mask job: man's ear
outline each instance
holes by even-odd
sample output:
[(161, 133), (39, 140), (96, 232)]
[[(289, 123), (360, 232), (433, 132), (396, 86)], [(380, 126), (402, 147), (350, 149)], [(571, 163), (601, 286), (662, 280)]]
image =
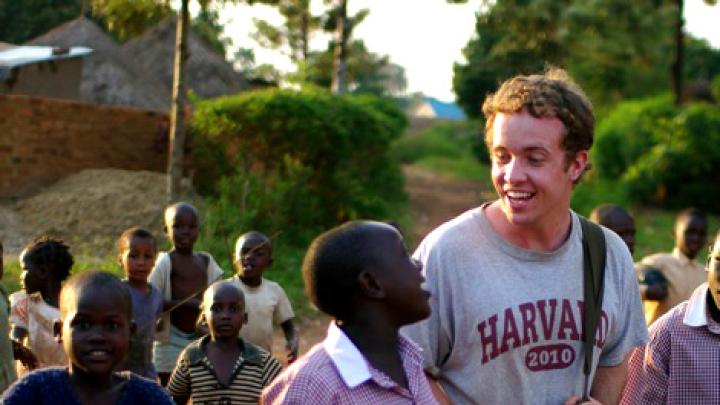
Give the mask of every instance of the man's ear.
[(249, 320), (249, 316), (247, 312), (245, 312), (244, 315), (243, 319), (243, 323), (241, 324), (245, 325), (247, 324)]
[(53, 335), (57, 343), (62, 343), (62, 321), (57, 319), (53, 321)]
[(131, 320), (130, 323), (130, 335), (131, 337), (134, 336), (137, 330), (137, 324), (134, 322), (136, 321)]
[(376, 299), (380, 299), (385, 297), (385, 293), (384, 289), (382, 285), (374, 273), (370, 271), (365, 270), (360, 273), (357, 278), (359, 291), (365, 296), (369, 298)]
[(571, 179), (573, 183), (577, 183), (580, 179), (586, 168), (588, 163), (588, 150), (579, 150), (576, 154), (569, 166), (569, 172)]

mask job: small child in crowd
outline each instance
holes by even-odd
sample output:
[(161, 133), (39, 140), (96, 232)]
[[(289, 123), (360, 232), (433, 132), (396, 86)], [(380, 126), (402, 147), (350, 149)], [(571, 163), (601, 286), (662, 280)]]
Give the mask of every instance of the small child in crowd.
[[(16, 374), (13, 350), (13, 346), (9, 338), (9, 310), (10, 306), (7, 293), (1, 282), (0, 284), (0, 392), (3, 392), (17, 378)], [(0, 281), (4, 274), (4, 263), (3, 259), (4, 249), (0, 240)]]
[(177, 404), (185, 404), (190, 398), (193, 404), (257, 404), (262, 389), (272, 381), (281, 370), (280, 364), (269, 353), (238, 337), (240, 330), (247, 321), (243, 291), (232, 281), (220, 281), (211, 285), (204, 293), (201, 316), (208, 326), (209, 335), (191, 343), (182, 353), (168, 385), (168, 389)]
[(272, 247), (270, 239), (265, 235), (256, 231), (252, 231), (239, 236), (235, 246), (234, 263), (238, 273), (230, 279), (244, 291), (247, 312), (249, 320), (246, 326), (242, 328), (240, 335), (243, 339), (259, 346), (272, 354), (273, 326), (279, 324), (283, 331), (287, 342), (286, 346), (288, 363), (292, 363), (297, 357), (299, 342), (298, 332), (293, 323), (294, 314), (286, 294), (280, 285), (263, 277), (264, 270), (272, 264)]
[(164, 213), (165, 231), (173, 246), (170, 252), (160, 254), (149, 277), (149, 282), (163, 294), (165, 312), (160, 329), (156, 334), (153, 350), (153, 360), (162, 385), (166, 385), (170, 375), (175, 366), (179, 354), (186, 346), (197, 338), (196, 327), (199, 314), (200, 297), (207, 286), (222, 277), (223, 271), (209, 253), (203, 252), (195, 253), (193, 248), (199, 233), (199, 220), (197, 210), (189, 203), (178, 203), (168, 207)]
[(161, 315), (163, 308), (163, 296), (157, 288), (148, 283), (147, 279), (154, 264), (157, 254), (157, 247), (155, 237), (148, 231), (141, 228), (134, 227), (123, 232), (118, 241), (119, 262), (127, 278), (125, 282), (129, 290), (132, 301), (132, 310), (133, 320), (136, 326), (136, 331), (132, 336), (128, 355), (122, 369), (127, 370), (156, 381), (157, 375), (152, 359), (152, 350), (157, 318)]
[(595, 223), (604, 226), (619, 235), (628, 247), (631, 254), (634, 254), (636, 228), (634, 218), (623, 208), (617, 205), (611, 204), (603, 204), (594, 208), (590, 214), (589, 219)]
[(651, 268), (658, 273), (650, 277), (652, 272), (645, 272), (646, 283), (641, 286), (641, 295), (643, 299), (646, 318), (648, 325), (657, 320), (660, 316), (691, 296), (694, 290), (705, 281), (707, 277), (704, 267), (694, 260), (705, 246), (708, 228), (708, 222), (704, 213), (694, 208), (682, 210), (677, 216), (675, 224), (675, 246), (671, 253), (657, 253), (643, 258), (640, 263), (639, 268)]
[(125, 371), (120, 373), (114, 371), (128, 351), (130, 336), (134, 328), (131, 318), (132, 313), (130, 292), (118, 278), (108, 273), (93, 271), (85, 271), (69, 279), (63, 288), (60, 298), (60, 321), (55, 323), (54, 330), (70, 361), (69, 366), (48, 368), (32, 372), (18, 381), (5, 392), (1, 402), (6, 405), (25, 404), (43, 405), (68, 404), (94, 405), (98, 404), (159, 405), (171, 405), (172, 401), (158, 384)]
[(416, 345), (399, 333), (399, 328), (426, 318), (430, 315), (429, 293), (421, 288), (422, 278), (420, 265), (409, 256), (400, 233), (391, 226), (380, 222), (358, 221), (344, 224), (320, 235), (311, 244), (303, 262), (303, 274), (306, 291), (311, 301), (321, 310), (334, 318), (328, 329), (327, 337), (285, 370), (263, 393), (262, 404), (437, 404), (422, 368), (422, 357)]
[(68, 361), (62, 346), (54, 339), (52, 327), (53, 322), (60, 317), (58, 305), (62, 282), (69, 276), (73, 263), (73, 258), (68, 247), (62, 240), (47, 236), (41, 236), (30, 242), (19, 255), (23, 272), (21, 278), (24, 290), (13, 293), (10, 297), (11, 309), (10, 313), (11, 337), (17, 342), (19, 351), (27, 353), (22, 346), (27, 339), (27, 347), (34, 356), (21, 356), (22, 366), (18, 367), (18, 374), (22, 375), (35, 367), (66, 366)]

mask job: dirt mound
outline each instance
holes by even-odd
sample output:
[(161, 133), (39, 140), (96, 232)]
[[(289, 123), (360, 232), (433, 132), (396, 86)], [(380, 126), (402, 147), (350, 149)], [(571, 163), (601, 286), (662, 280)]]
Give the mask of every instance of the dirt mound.
[(32, 235), (45, 233), (62, 237), (72, 244), (74, 253), (91, 256), (100, 256), (113, 252), (116, 239), (123, 230), (132, 226), (141, 226), (147, 228), (160, 237), (162, 233), (162, 213), (166, 203), (165, 191), (166, 187), (166, 176), (161, 173), (112, 169), (90, 169), (65, 178), (33, 196), (16, 203), (15, 210), (23, 219), (26, 226), (32, 230)]

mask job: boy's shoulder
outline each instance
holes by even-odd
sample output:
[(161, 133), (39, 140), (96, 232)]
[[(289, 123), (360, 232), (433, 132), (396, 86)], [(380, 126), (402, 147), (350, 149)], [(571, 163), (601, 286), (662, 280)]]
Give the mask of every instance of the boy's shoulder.
[(286, 400), (294, 399), (303, 400), (305, 395), (311, 391), (316, 392), (321, 391), (328, 395), (346, 387), (335, 365), (326, 350), (322, 342), (315, 345), (306, 353), (290, 365), (275, 378), (264, 394), (269, 398), (273, 398), (285, 396)]
[(2, 398), (2, 403), (18, 404), (23, 403), (31, 403), (39, 398), (37, 394), (42, 394), (43, 397), (51, 397), (61, 402), (68, 394), (67, 388), (70, 384), (68, 372), (66, 368), (54, 367), (50, 367), (32, 371), (18, 380), (5, 391)]
[(174, 404), (168, 394), (156, 382), (129, 372), (123, 372), (122, 376), (128, 379), (125, 398), (130, 402), (137, 404), (148, 404), (159, 405)]

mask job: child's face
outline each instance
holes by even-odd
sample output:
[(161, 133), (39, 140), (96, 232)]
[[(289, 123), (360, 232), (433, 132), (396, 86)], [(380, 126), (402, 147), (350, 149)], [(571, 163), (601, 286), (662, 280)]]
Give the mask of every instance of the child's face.
[(236, 338), (242, 327), (247, 321), (244, 298), (235, 286), (223, 285), (212, 290), (205, 298), (204, 308), (203, 312), (211, 335), (215, 338)]
[(149, 238), (135, 237), (131, 237), (122, 253), (120, 259), (121, 265), (127, 276), (128, 280), (138, 282), (147, 282), (147, 278), (154, 264), (156, 253), (156, 249), (154, 241)]
[(47, 273), (27, 259), (26, 251), (21, 253), (21, 260), (22, 272), (20, 277), (21, 285), (29, 295), (30, 294), (41, 291)]
[(720, 236), (718, 236), (708, 256), (707, 266), (708, 276), (708, 285), (709, 289), (717, 308), (720, 308)]
[(243, 240), (238, 244), (239, 248), (235, 255), (235, 266), (238, 274), (242, 277), (248, 279), (257, 279), (261, 278), (264, 271), (272, 262), (271, 251), (267, 241), (263, 239), (250, 237)]
[(66, 353), (70, 361), (73, 372), (79, 371), (94, 375), (109, 375), (125, 357), (128, 352), (132, 327), (127, 306), (128, 304), (118, 292), (106, 287), (83, 289), (75, 296), (62, 303), (61, 312), (62, 327), (61, 332), (61, 339)]
[(413, 323), (426, 318), (430, 315), (430, 307), (428, 301), (430, 294), (420, 286), (425, 281), (421, 273), (422, 266), (408, 254), (401, 235), (390, 225), (376, 225), (380, 228), (371, 246), (377, 268), (376, 275), (386, 292), (385, 300), (389, 311), (393, 312), (398, 326)]
[(681, 252), (691, 259), (696, 257), (700, 250), (704, 248), (707, 236), (707, 221), (696, 215), (690, 215), (680, 220), (675, 229), (676, 244)]
[(181, 250), (191, 250), (198, 237), (199, 230), (198, 219), (195, 213), (188, 209), (178, 209), (166, 224), (166, 231), (169, 238), (172, 242), (175, 248)]

